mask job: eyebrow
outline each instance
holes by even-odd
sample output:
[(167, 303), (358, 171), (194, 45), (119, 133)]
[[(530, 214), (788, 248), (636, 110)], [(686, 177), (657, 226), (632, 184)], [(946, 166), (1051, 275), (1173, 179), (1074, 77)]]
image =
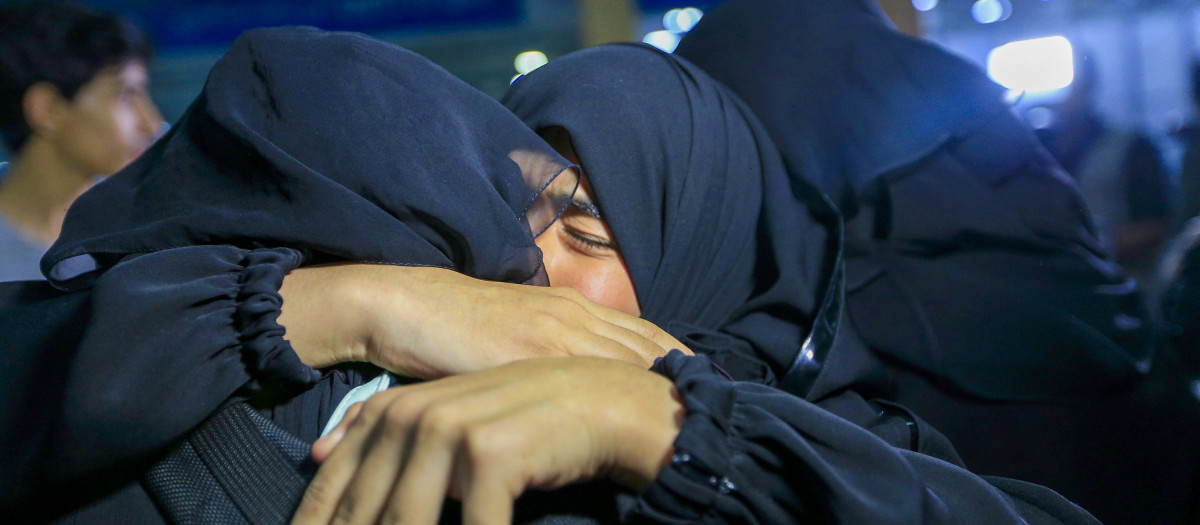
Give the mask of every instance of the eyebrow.
[(598, 207), (593, 203), (589, 201), (576, 198), (571, 198), (570, 205), (584, 214), (597, 219), (603, 220), (602, 216)]

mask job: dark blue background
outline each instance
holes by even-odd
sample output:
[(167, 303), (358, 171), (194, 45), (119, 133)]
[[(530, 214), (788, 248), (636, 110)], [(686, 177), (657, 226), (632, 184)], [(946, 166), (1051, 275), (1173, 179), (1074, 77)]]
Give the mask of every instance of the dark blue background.
[(333, 30), (380, 31), (444, 25), (492, 25), (517, 23), (521, 14), (520, 0), (350, 0), (334, 2), (327, 0), (191, 0), (187, 2), (165, 2), (150, 0), (88, 0), (87, 3), (105, 11), (121, 13), (148, 30), (160, 48), (183, 47), (198, 45), (226, 44), (247, 28), (283, 25), (310, 25)]

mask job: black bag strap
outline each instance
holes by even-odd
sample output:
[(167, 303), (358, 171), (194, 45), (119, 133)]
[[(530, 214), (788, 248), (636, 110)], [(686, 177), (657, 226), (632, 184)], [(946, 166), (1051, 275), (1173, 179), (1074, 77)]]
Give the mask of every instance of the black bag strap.
[(288, 434), (244, 403), (237, 403), (227, 407), (208, 419), (165, 458), (153, 467), (142, 482), (169, 520), (175, 523), (214, 523), (285, 524), (289, 522), (303, 495), (309, 480), (305, 466), (306, 444)]

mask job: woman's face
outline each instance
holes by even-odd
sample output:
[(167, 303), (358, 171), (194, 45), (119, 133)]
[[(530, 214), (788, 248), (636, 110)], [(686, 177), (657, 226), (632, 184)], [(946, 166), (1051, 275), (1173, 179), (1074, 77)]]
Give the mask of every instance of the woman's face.
[[(536, 243), (543, 253), (543, 260), (551, 285), (575, 288), (591, 301), (634, 315), (640, 315), (640, 309), (631, 279), (612, 233), (591, 198), (591, 188), (585, 173), (581, 173), (578, 187), (564, 214), (536, 239)], [(542, 131), (542, 136), (564, 157), (576, 165), (581, 164), (566, 132), (558, 128)], [(546, 191), (569, 193), (574, 183), (569, 177), (559, 177)]]

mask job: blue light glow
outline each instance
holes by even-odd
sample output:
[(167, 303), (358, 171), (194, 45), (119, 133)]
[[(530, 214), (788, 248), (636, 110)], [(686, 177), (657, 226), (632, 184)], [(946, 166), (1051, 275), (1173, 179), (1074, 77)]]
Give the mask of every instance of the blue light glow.
[(975, 21), (981, 24), (989, 24), (999, 22), (1007, 19), (1011, 14), (1012, 8), (1009, 0), (977, 0), (972, 6), (971, 13)]
[(668, 31), (674, 33), (685, 33), (689, 31), (699, 22), (703, 15), (702, 10), (692, 7), (686, 7), (688, 8), (672, 9), (663, 15), (663, 27)]
[(936, 8), (939, 2), (938, 0), (912, 0), (912, 4), (914, 8), (918, 11), (922, 12), (926, 12)]
[(659, 30), (650, 32), (644, 36), (643, 41), (660, 49), (669, 53), (673, 52), (677, 46), (680, 40), (680, 35), (666, 30)]

